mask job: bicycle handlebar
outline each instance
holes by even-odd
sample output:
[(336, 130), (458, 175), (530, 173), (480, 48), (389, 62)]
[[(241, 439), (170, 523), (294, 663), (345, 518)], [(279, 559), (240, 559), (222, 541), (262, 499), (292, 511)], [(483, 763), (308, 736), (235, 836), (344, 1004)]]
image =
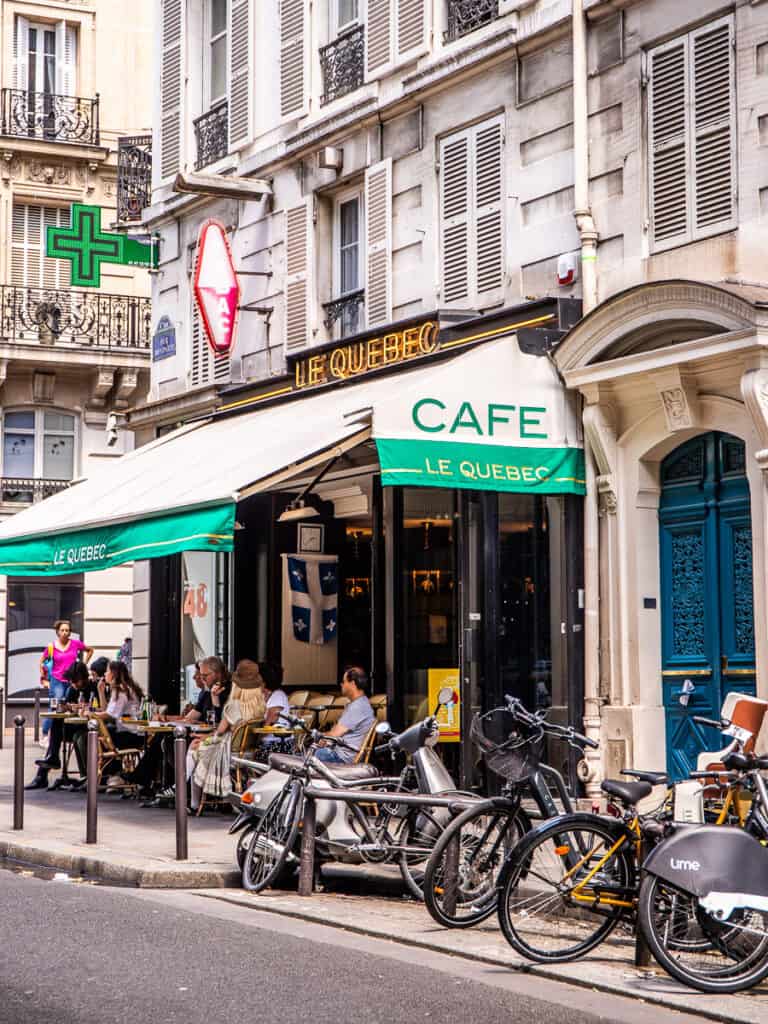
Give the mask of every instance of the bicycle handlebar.
[(599, 743), (589, 738), (570, 727), (547, 722), (543, 711), (533, 713), (528, 711), (519, 699), (505, 694), (506, 709), (516, 718), (524, 724), (541, 729), (553, 736), (564, 739), (568, 742), (582, 747), (599, 748)]

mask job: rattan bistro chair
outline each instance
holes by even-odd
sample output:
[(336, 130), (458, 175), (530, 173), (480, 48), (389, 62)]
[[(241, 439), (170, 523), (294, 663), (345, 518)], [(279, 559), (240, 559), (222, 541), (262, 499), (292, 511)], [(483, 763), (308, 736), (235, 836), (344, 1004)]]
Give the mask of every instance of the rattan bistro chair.
[[(117, 762), (120, 766), (120, 772), (125, 773), (135, 769), (139, 758), (143, 752), (143, 747), (135, 747), (119, 749), (115, 746), (111, 735), (104, 720), (98, 717), (98, 750), (97, 773), (97, 784), (101, 785), (104, 771), (108, 766)], [(138, 787), (125, 785), (121, 790), (134, 789)], [(136, 736), (137, 742), (141, 742), (140, 737)]]
[(372, 708), (378, 722), (382, 722), (386, 721), (387, 709), (387, 698), (386, 694), (373, 694), (369, 699)]

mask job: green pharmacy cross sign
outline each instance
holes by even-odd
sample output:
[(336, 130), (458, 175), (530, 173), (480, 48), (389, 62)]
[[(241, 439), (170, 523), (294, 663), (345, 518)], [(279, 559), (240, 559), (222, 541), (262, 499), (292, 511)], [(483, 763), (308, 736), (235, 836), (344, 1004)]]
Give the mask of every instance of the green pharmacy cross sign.
[(157, 251), (153, 246), (130, 238), (122, 234), (103, 231), (101, 227), (101, 207), (73, 203), (71, 210), (71, 225), (67, 227), (48, 226), (46, 237), (46, 253), (48, 257), (71, 260), (71, 285), (78, 287), (101, 287), (101, 264), (106, 263), (153, 268), (157, 266)]

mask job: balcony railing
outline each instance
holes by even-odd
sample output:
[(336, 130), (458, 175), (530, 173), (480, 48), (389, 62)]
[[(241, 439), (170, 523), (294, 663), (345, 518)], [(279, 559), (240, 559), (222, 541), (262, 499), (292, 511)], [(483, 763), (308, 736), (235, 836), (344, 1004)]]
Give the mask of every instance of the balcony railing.
[(449, 42), (468, 34), (490, 23), (499, 16), (499, 0), (448, 0), (448, 26), (444, 34), (444, 41)]
[(323, 83), (323, 93), (320, 101), (322, 106), (355, 90), (364, 83), (364, 26), (358, 25), (340, 35), (336, 39), (319, 50), (320, 61)]
[(330, 332), (338, 320), (340, 323), (340, 334), (342, 338), (351, 336), (363, 329), (363, 310), (365, 295), (365, 291), (361, 289), (323, 304), (325, 315), (323, 322), (325, 326)]
[(62, 143), (98, 146), (100, 141), (99, 126), (99, 97), (85, 98), (4, 88), (0, 104), (0, 135)]
[(192, 122), (195, 132), (197, 155), (194, 169), (198, 170), (213, 163), (226, 155), (228, 151), (228, 104), (226, 100), (212, 107), (209, 111)]
[(70, 481), (62, 480), (52, 480), (37, 478), (27, 478), (1, 477), (0, 482), (0, 500), (4, 503), (33, 504), (70, 487)]
[(119, 222), (130, 222), (140, 220), (142, 209), (151, 204), (151, 134), (133, 137), (121, 137), (118, 141), (117, 217)]
[(151, 341), (151, 300), (145, 297), (113, 295), (95, 291), (58, 290), (0, 285), (0, 342), (18, 342), (48, 344), (67, 343), (103, 349), (125, 348), (129, 347), (148, 349)]

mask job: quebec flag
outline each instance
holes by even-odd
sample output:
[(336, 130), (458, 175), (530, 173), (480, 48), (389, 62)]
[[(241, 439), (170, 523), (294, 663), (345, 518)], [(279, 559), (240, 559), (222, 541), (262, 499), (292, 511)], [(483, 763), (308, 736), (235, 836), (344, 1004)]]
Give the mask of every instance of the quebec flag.
[(285, 560), (287, 584), (290, 590), (290, 604), (294, 637), (298, 641), (317, 644), (329, 643), (336, 639), (338, 624), (338, 559), (331, 555), (285, 555)]

